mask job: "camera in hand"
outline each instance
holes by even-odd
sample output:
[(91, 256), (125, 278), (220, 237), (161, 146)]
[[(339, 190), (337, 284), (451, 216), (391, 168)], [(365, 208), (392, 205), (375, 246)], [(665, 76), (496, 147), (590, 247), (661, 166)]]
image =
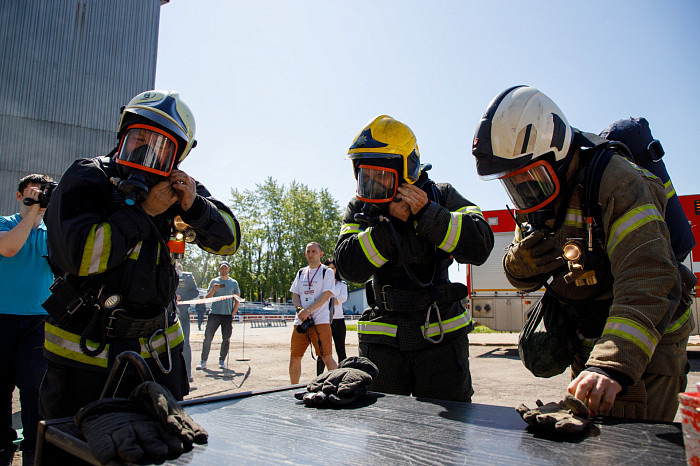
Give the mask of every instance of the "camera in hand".
[(313, 326), (315, 325), (312, 317), (307, 318), (309, 319), (304, 320), (301, 324), (296, 327), (296, 331), (303, 334), (307, 333), (308, 329)]
[(24, 198), (23, 201), (24, 205), (30, 206), (34, 204), (39, 203), (41, 208), (46, 208), (49, 203), (51, 195), (57, 186), (58, 184), (54, 181), (41, 183), (40, 188), (41, 192), (36, 200), (29, 198)]

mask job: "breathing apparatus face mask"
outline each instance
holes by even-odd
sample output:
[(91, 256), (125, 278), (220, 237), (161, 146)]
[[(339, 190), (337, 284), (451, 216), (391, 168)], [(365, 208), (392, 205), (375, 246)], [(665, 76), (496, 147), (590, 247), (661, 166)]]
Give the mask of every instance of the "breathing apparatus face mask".
[(398, 186), (398, 175), (397, 170), (387, 167), (383, 167), (371, 165), (359, 165), (357, 172), (357, 196), (359, 200), (375, 204), (392, 202), (396, 194)]
[(500, 179), (500, 180), (518, 212), (527, 213), (538, 211), (553, 201), (559, 193), (560, 187), (558, 179), (551, 165), (547, 161), (539, 160), (509, 174)]
[(126, 203), (132, 205), (136, 202), (141, 202), (147, 197), (149, 188), (170, 175), (173, 167), (178, 147), (178, 142), (174, 137), (159, 128), (142, 124), (136, 124), (127, 128), (122, 137), (115, 160), (123, 178), (117, 188), (126, 195)]

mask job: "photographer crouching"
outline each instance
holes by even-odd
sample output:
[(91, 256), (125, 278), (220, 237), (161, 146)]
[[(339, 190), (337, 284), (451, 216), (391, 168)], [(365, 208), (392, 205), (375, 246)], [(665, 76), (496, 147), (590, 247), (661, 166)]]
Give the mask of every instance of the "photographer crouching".
[[(212, 197), (206, 188), (177, 167), (195, 146), (195, 122), (190, 110), (175, 91), (148, 91), (135, 96), (122, 110), (117, 134), (118, 146), (107, 156), (77, 160), (68, 168), (54, 192), (45, 216), (48, 232), (49, 261), (57, 278), (51, 288), (52, 293), (43, 306), (50, 315), (45, 327), (45, 355), (50, 363), (40, 391), (40, 410), (47, 419), (72, 416), (82, 407), (99, 399), (117, 356), (126, 351), (134, 351), (143, 357), (156, 382), (169, 390), (177, 401), (189, 393), (189, 385), (182, 352), (183, 336), (175, 305), (178, 276), (166, 243), (180, 220), (186, 225), (189, 241), (215, 254), (232, 255), (241, 241), (239, 224), (227, 206)], [(127, 371), (115, 396), (126, 398), (141, 380), (138, 374)]]
[(329, 370), (335, 370), (338, 366), (332, 355), (331, 312), (329, 308), (329, 299), (334, 298), (335, 278), (334, 272), (320, 262), (323, 252), (320, 243), (312, 242), (306, 246), (305, 255), (309, 265), (298, 271), (290, 288), (292, 294), (292, 301), (297, 310), (291, 340), (289, 371), (291, 384), (298, 384), (301, 376), (301, 362), (305, 352), (310, 344)]

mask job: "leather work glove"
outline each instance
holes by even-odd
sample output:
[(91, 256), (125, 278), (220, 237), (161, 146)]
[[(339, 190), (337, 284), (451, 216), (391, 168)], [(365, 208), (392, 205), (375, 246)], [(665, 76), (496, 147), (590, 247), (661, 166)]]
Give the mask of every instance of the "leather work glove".
[(165, 431), (161, 423), (142, 413), (137, 412), (138, 408), (128, 400), (120, 398), (109, 398), (95, 401), (82, 408), (74, 417), (74, 424), (81, 429), (91, 452), (101, 463), (105, 464), (111, 461), (120, 459), (129, 462), (136, 462), (144, 460), (158, 461), (166, 457), (179, 455), (183, 450), (182, 442), (174, 436)]
[(565, 260), (561, 255), (561, 250), (557, 246), (555, 238), (551, 236), (545, 236), (543, 232), (539, 231), (535, 231), (519, 242), (512, 244), (504, 258), (504, 264), (507, 272), (515, 278), (523, 279), (527, 279), (535, 277), (539, 275), (547, 275), (565, 264)]
[(591, 418), (588, 409), (585, 404), (573, 396), (567, 393), (564, 399), (558, 402), (552, 402), (544, 404), (539, 400), (535, 403), (539, 406), (533, 410), (522, 404), (515, 409), (528, 424), (537, 429), (564, 434), (577, 434), (583, 431), (590, 426)]
[(148, 381), (140, 384), (130, 395), (130, 400), (143, 412), (160, 421), (168, 433), (172, 434), (181, 440), (186, 450), (191, 449), (193, 443), (202, 444), (206, 443), (208, 439), (208, 432), (193, 420), (175, 399), (168, 389), (154, 382)]
[(307, 391), (295, 393), (295, 398), (303, 401), (308, 406), (331, 405), (344, 406), (349, 404), (366, 394), (367, 387), (378, 374), (378, 368), (368, 359), (361, 357), (349, 357), (342, 361), (337, 369), (322, 374), (313, 379), (307, 386)]

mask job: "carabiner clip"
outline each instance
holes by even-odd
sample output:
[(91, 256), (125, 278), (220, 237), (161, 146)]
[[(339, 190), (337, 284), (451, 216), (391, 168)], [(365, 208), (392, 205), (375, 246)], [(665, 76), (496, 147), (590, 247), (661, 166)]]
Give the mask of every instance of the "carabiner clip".
[[(172, 369), (172, 360), (168, 337), (166, 331), (162, 329), (157, 329), (154, 333), (149, 339), (147, 346), (150, 354), (158, 366), (161, 371), (165, 374), (169, 374)], [(161, 333), (165, 341), (165, 346), (168, 357), (168, 362), (169, 366), (167, 370), (163, 366), (159, 358), (158, 352), (157, 352), (152, 343), (154, 339), (158, 337)]]
[[(426, 314), (426, 318), (423, 330), (423, 338), (432, 343), (437, 344), (443, 340), (444, 336), (444, 331), (440, 313), (439, 308), (434, 301), (430, 306)], [(438, 320), (438, 325), (440, 332), (440, 336), (438, 340), (434, 340), (429, 336), (430, 316), (431, 310), (435, 308)]]

